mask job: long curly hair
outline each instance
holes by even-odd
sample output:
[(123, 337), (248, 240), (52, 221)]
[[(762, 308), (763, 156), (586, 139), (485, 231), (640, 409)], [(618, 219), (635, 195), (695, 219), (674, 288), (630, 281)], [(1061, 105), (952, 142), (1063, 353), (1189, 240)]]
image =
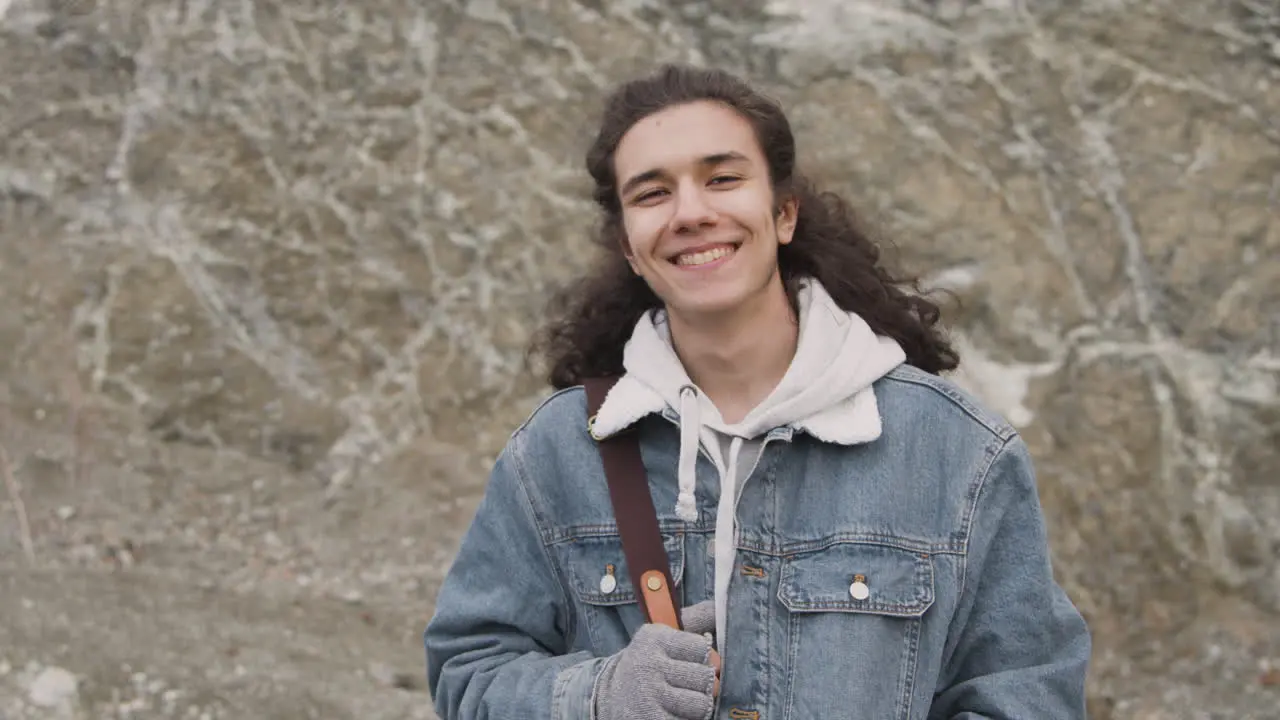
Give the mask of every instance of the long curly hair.
[(717, 101), (735, 110), (751, 123), (766, 159), (776, 203), (783, 198), (796, 197), (799, 209), (792, 242), (778, 248), (778, 269), (794, 310), (800, 284), (807, 276), (820, 282), (839, 306), (862, 317), (876, 333), (893, 338), (903, 347), (909, 364), (934, 374), (956, 368), (960, 357), (939, 329), (940, 308), (923, 296), (915, 278), (895, 277), (880, 265), (880, 247), (867, 235), (849, 204), (835, 193), (819, 191), (796, 170), (796, 146), (790, 124), (779, 104), (754, 89), (743, 80), (721, 70), (667, 64), (654, 75), (624, 83), (608, 97), (598, 133), (586, 156), (586, 167), (595, 183), (593, 198), (602, 214), (593, 240), (602, 252), (593, 269), (552, 296), (545, 324), (534, 337), (529, 356), (541, 356), (550, 386), (560, 389), (581, 384), (584, 379), (623, 373), (623, 350), (638, 320), (647, 312), (664, 306), (643, 278), (633, 272), (623, 253), (624, 230), (613, 157), (622, 137), (635, 123), (668, 107), (699, 101)]

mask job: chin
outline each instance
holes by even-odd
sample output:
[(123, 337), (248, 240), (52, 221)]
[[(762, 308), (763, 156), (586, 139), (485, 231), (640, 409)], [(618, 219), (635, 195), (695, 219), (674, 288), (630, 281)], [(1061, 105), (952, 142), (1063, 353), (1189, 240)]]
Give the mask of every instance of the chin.
[(663, 298), (666, 306), (674, 313), (687, 316), (692, 315), (713, 315), (725, 313), (741, 306), (749, 298), (749, 293), (735, 284), (733, 286), (719, 288), (709, 287), (690, 292), (674, 292), (670, 298)]

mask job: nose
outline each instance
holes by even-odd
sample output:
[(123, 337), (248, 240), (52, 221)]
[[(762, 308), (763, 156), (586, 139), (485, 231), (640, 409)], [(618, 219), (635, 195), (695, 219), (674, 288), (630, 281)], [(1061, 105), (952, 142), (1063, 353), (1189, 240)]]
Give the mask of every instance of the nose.
[(675, 202), (670, 224), (672, 230), (677, 233), (695, 233), (700, 230), (714, 225), (717, 219), (717, 213), (709, 202), (704, 190), (697, 183), (688, 183), (682, 185), (675, 194), (674, 198)]

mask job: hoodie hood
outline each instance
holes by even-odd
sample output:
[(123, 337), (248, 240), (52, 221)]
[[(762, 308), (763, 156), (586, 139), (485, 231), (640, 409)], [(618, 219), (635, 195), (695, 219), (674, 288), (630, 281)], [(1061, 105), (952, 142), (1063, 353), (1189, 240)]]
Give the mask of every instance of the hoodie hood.
[(894, 339), (876, 335), (862, 318), (839, 307), (816, 279), (802, 283), (798, 299), (800, 328), (796, 353), (785, 375), (770, 395), (736, 424), (726, 424), (714, 404), (693, 384), (674, 350), (664, 311), (650, 312), (641, 318), (624, 350), (624, 375), (612, 388), (596, 416), (591, 433), (601, 440), (647, 416), (671, 409), (677, 413), (680, 427), (677, 516), (688, 523), (698, 521), (695, 464), (700, 447), (706, 451), (721, 476), (715, 535), (715, 595), (717, 643), (723, 652), (727, 635), (727, 596), (736, 557), (736, 507), (740, 483), (752, 470), (739, 460), (744, 445), (760, 451), (755, 439), (780, 426), (804, 432), (822, 441), (844, 445), (872, 442), (880, 436), (882, 425), (872, 384), (905, 361), (905, 353)]
[(681, 414), (691, 392), (698, 398), (699, 422), (704, 428), (750, 439), (783, 425), (807, 433), (820, 440), (845, 445), (869, 442), (879, 437), (881, 425), (872, 384), (905, 361), (905, 354), (894, 339), (876, 335), (859, 315), (841, 309), (816, 279), (803, 282), (799, 294), (800, 326), (797, 351), (787, 372), (772, 393), (736, 425), (726, 425), (712, 402), (695, 387), (674, 350), (664, 311), (649, 312), (639, 320), (624, 350), (624, 375), (614, 386), (598, 412), (593, 431), (599, 439), (615, 434), (646, 416), (669, 408)]

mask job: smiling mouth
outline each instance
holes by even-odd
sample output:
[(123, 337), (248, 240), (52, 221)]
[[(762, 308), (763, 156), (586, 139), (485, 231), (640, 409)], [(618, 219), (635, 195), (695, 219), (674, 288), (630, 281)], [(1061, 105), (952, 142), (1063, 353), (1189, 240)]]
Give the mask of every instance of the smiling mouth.
[(737, 245), (725, 245), (706, 250), (678, 255), (671, 260), (673, 264), (683, 267), (695, 267), (712, 263), (735, 253), (737, 249)]

